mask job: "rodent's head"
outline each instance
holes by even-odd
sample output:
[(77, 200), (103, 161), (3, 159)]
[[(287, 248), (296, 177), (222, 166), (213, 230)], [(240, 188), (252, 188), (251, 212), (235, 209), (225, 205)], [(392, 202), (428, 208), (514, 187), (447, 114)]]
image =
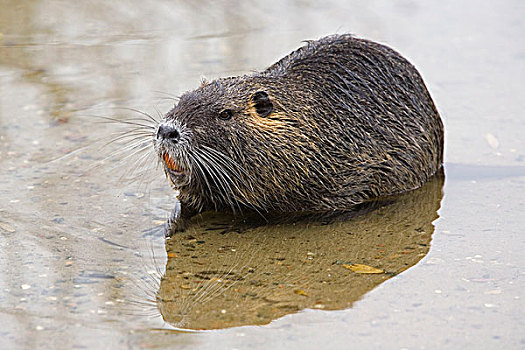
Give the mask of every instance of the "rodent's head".
[[(295, 152), (290, 145), (300, 145), (297, 129), (301, 123), (282, 103), (283, 94), (278, 91), (278, 82), (269, 78), (241, 77), (220, 79), (209, 83), (205, 82), (197, 89), (182, 95), (177, 105), (168, 113), (158, 125), (154, 140), (155, 149), (164, 167), (165, 172), (173, 187), (180, 191), (179, 198), (183, 203), (191, 205), (197, 209), (222, 209), (229, 208), (235, 210), (248, 206), (255, 209), (269, 210), (276, 206), (280, 196), (284, 198), (290, 176), (299, 176), (297, 169), (288, 171), (290, 158)], [(287, 101), (291, 98), (284, 96)]]

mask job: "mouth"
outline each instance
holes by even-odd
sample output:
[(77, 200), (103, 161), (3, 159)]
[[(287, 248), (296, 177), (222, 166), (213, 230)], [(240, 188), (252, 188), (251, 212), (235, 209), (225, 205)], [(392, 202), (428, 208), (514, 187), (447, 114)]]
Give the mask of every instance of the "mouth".
[(168, 153), (164, 153), (162, 156), (168, 172), (172, 175), (176, 176), (180, 176), (185, 175), (186, 172), (184, 168), (172, 158), (170, 157)]

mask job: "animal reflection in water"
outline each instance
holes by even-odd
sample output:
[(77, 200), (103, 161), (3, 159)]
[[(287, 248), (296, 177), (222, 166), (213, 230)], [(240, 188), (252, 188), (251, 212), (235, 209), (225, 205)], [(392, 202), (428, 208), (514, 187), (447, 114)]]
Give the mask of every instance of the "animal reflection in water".
[[(427, 254), (442, 196), (443, 174), (438, 174), (421, 188), (391, 200), (384, 205), (349, 215), (333, 216), (329, 219), (307, 220), (298, 219), (266, 224), (252, 224), (249, 218), (235, 218), (219, 213), (208, 213), (195, 217), (187, 231), (173, 236), (167, 243), (168, 260), (165, 274), (162, 278), (157, 296), (158, 307), (165, 321), (179, 328), (192, 329), (215, 329), (247, 325), (263, 325), (287, 314), (294, 313), (307, 308), (333, 310), (348, 308), (363, 295), (381, 283), (414, 265)], [(366, 266), (375, 268), (368, 272)]]

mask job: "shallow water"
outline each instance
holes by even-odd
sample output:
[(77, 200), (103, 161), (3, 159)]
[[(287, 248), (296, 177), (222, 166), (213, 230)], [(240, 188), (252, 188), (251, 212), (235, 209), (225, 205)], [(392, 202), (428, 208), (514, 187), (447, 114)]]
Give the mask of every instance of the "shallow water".
[(264, 325), (280, 317), (306, 309), (338, 310), (348, 308), (365, 293), (388, 279), (401, 273), (415, 264), (427, 254), (434, 229), (432, 223), (436, 218), (442, 196), (443, 177), (441, 173), (416, 191), (399, 197), (394, 201), (369, 205), (356, 212), (313, 218), (267, 218), (268, 222), (258, 217), (231, 218), (222, 214), (208, 213), (194, 219), (191, 226), (182, 234), (172, 236), (167, 244), (168, 260), (158, 293), (158, 305), (163, 318), (172, 325), (187, 329), (216, 329), (247, 325)]
[[(522, 2), (431, 1), (425, 2), (401, 1), (331, 1), (320, 5), (307, 1), (250, 3), (231, 1), (208, 2), (192, 1), (125, 2), (3, 1), (0, 9), (0, 270), (1, 340), (4, 348), (164, 348), (347, 348), (349, 343), (358, 348), (525, 348), (524, 221), (525, 166), (524, 69), (525, 8)], [(446, 177), (441, 200), (441, 185), (410, 194), (393, 204), (348, 220), (329, 223), (286, 223), (249, 227), (212, 216), (198, 217), (190, 232), (165, 242), (161, 228), (173, 205), (173, 193), (152, 161), (152, 169), (143, 169), (140, 157), (117, 152), (125, 141), (105, 145), (122, 127), (95, 117), (136, 118), (131, 108), (157, 115), (169, 109), (172, 97), (196, 86), (203, 75), (210, 79), (262, 69), (300, 45), (300, 41), (336, 32), (349, 32), (389, 44), (411, 60), (421, 72), (446, 124)], [(359, 274), (348, 268), (354, 263), (382, 269), (380, 274)], [(204, 332), (181, 333), (177, 328), (222, 329)]]

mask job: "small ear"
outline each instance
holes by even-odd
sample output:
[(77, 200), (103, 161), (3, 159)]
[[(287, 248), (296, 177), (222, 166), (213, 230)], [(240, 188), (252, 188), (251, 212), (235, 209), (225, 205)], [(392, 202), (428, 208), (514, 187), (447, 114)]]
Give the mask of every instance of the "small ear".
[(272, 113), (273, 109), (273, 105), (268, 95), (265, 91), (256, 91), (252, 96), (252, 101), (254, 105), (256, 112), (262, 117), (266, 117)]
[(201, 82), (200, 86), (203, 87), (209, 84), (208, 80), (205, 78), (207, 77), (201, 76), (201, 81), (199, 82)]

